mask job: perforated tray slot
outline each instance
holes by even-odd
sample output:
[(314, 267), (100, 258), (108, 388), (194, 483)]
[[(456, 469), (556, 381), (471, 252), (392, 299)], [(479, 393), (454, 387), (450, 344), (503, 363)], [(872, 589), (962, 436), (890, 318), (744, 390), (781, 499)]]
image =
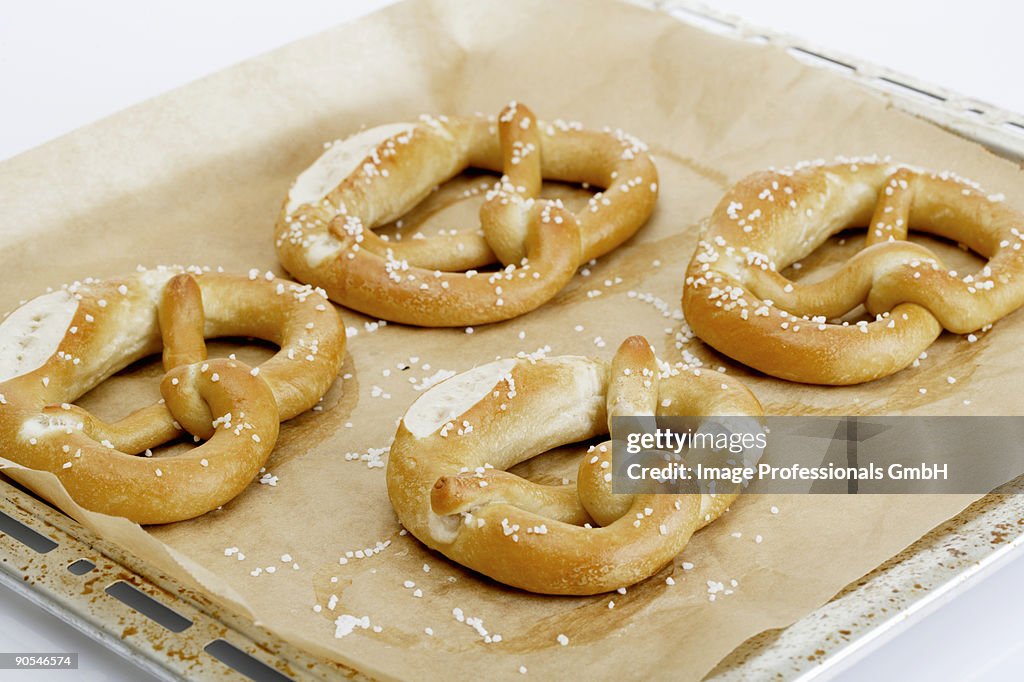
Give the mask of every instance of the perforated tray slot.
[(37, 553), (48, 553), (59, 545), (51, 539), (39, 533), (4, 513), (0, 513), (0, 533), (6, 534)]
[(250, 623), (247, 619), (220, 609), (203, 597), (160, 575), (89, 532), (64, 515), (0, 478), (0, 585), (4, 585), (163, 680), (253, 680), (257, 682), (343, 678), (366, 679), (353, 670), (307, 655)]

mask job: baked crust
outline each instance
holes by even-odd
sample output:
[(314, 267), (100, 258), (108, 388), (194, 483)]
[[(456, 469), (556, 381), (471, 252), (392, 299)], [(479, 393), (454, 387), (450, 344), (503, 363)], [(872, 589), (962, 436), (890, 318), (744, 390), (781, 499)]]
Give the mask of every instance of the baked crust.
[[(421, 542), (457, 562), (501, 582), (533, 592), (582, 595), (612, 591), (652, 576), (682, 551), (695, 531), (717, 518), (737, 496), (737, 490), (717, 494), (613, 494), (610, 472), (611, 440), (595, 447), (580, 461), (577, 486), (546, 486), (510, 474), (505, 469), (561, 445), (609, 433), (611, 418), (618, 415), (747, 415), (758, 419), (763, 413), (758, 400), (737, 380), (697, 369), (660, 368), (646, 338), (633, 336), (624, 342), (610, 365), (598, 359), (571, 356), (493, 363), (438, 384), (416, 401), (400, 423), (387, 463), (388, 494), (402, 524)], [(449, 382), (465, 394), (465, 376), (477, 375), (471, 406), (439, 407)]]
[[(538, 122), (526, 106), (513, 102), (496, 118), (429, 118), (385, 138), (323, 197), (295, 199), (298, 182), (281, 209), (276, 229), (276, 245), (282, 265), (298, 279), (324, 288), (333, 301), (364, 313), (397, 322), (432, 327), (476, 325), (513, 318), (539, 307), (564, 287), (579, 266), (612, 250), (633, 235), (651, 215), (657, 198), (657, 172), (644, 144), (620, 131), (590, 131), (576, 124)], [(402, 216), (439, 185), (469, 167), (505, 173), (481, 206), (481, 233), (443, 234), (434, 238), (385, 241), (372, 230)], [(543, 178), (604, 188), (579, 213), (571, 213), (558, 202), (538, 198)], [(504, 267), (496, 272), (477, 273), (474, 269), (498, 262)]]
[[(56, 305), (42, 306), (37, 298), (9, 317), (33, 330), (45, 328), (52, 338), (17, 337), (12, 324), (0, 328), (0, 339), (9, 355), (0, 361), (16, 364), (0, 384), (0, 440), (4, 445), (4, 456), (25, 467), (55, 473), (74, 500), (88, 509), (146, 524), (166, 523), (195, 517), (220, 506), (241, 492), (255, 477), (276, 443), (280, 423), (314, 406), (335, 380), (343, 358), (346, 336), (337, 313), (323, 295), (310, 287), (252, 272), (249, 277), (204, 271), (169, 268), (142, 271), (127, 278), (75, 283), (56, 293)], [(71, 403), (125, 366), (162, 350), (166, 373), (160, 387), (163, 400), (108, 424)], [(204, 339), (224, 336), (257, 337), (279, 345), (281, 351), (257, 368), (232, 358), (207, 360)], [(206, 442), (183, 454), (167, 457), (135, 456), (187, 432)], [(29, 343), (51, 343), (39, 352), (34, 367), (22, 367)], [(17, 480), (17, 468), (4, 471)]]
[[(685, 317), (696, 335), (722, 353), (770, 375), (798, 382), (836, 385), (855, 384), (888, 376), (913, 363), (944, 329), (962, 334), (985, 328), (1024, 305), (1024, 215), (970, 182), (950, 173), (935, 173), (891, 163), (868, 160), (805, 165), (792, 170), (760, 172), (738, 182), (722, 199), (709, 220), (687, 272), (682, 300)], [(792, 282), (778, 273), (845, 228), (869, 225), (864, 249), (828, 278), (811, 283)], [(989, 261), (978, 273), (966, 274), (949, 270), (929, 248), (906, 241), (908, 229), (924, 231), (963, 244)], [(863, 304), (875, 320), (852, 323), (836, 320)]]

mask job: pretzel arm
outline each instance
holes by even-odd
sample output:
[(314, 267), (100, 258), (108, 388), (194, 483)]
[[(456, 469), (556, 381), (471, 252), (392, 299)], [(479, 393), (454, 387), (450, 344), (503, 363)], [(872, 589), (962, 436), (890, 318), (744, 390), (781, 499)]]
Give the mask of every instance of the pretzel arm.
[[(730, 357), (758, 369), (787, 380), (834, 385), (849, 385), (877, 379), (909, 366), (941, 333), (942, 327), (926, 309), (913, 304), (898, 305), (885, 319), (846, 326), (797, 317), (752, 295), (728, 303), (708, 298), (705, 292), (685, 288), (684, 305), (691, 324), (698, 319), (701, 338), (715, 348), (728, 348)], [(723, 278), (719, 280), (719, 287), (732, 286), (744, 289), (739, 281)], [(836, 363), (836, 348), (842, 348), (843, 363)], [(798, 366), (793, 365), (793, 358), (801, 358)]]
[[(924, 247), (910, 242), (880, 242), (859, 252), (827, 278), (811, 283), (793, 282), (777, 272), (753, 268), (746, 271), (749, 290), (759, 299), (771, 301), (777, 307), (799, 317), (840, 318), (862, 304), (869, 296), (876, 285), (890, 273), (908, 266), (915, 269), (940, 264), (933, 252)], [(880, 308), (879, 312), (889, 310), (897, 303), (910, 301), (899, 300)]]
[(440, 515), (452, 515), (464, 513), (475, 513), (478, 508), (489, 504), (502, 503), (571, 524), (581, 525), (591, 520), (581, 505), (575, 489), (570, 486), (541, 485), (498, 469), (488, 469), (480, 473), (464, 473), (453, 476), (443, 476), (438, 479), (431, 491), (431, 505), (434, 512)]
[[(463, 231), (442, 230), (439, 234), (426, 239), (385, 240), (375, 233), (374, 229), (401, 217), (431, 193), (437, 186), (466, 169), (470, 162), (469, 147), (451, 143), (463, 136), (475, 140), (473, 126), (450, 124), (418, 124), (381, 142), (369, 158), (327, 195), (324, 204), (313, 211), (306, 210), (287, 216), (293, 221), (306, 221), (314, 232), (324, 226), (335, 240), (353, 239), (364, 249), (383, 257), (390, 252), (394, 258), (428, 270), (458, 271), (486, 266), (497, 261), (496, 257), (479, 230)], [(398, 162), (393, 158), (407, 146), (417, 147), (424, 165)], [(487, 165), (491, 170), (500, 170), (500, 165)], [(377, 164), (371, 163), (376, 154)]]
[[(390, 253), (392, 258), (401, 261), (406, 261), (413, 266), (429, 270), (460, 271), (483, 267), (497, 262), (497, 257), (483, 236), (477, 231), (467, 231), (443, 230), (427, 239), (385, 240), (372, 231), (366, 230), (362, 234), (361, 248), (382, 257), (386, 256)], [(344, 220), (339, 217), (336, 221)]]
[(607, 441), (586, 454), (580, 461), (577, 477), (578, 496), (585, 510), (599, 526), (608, 526), (628, 513), (635, 500), (635, 496), (628, 494), (613, 494), (612, 486), (611, 460), (612, 456), (612, 441)]
[(526, 244), (531, 213), (542, 186), (541, 142), (536, 120), (532, 112), (524, 105), (513, 102), (504, 108), (498, 118), (498, 132), (503, 158), (503, 177), (488, 194), (480, 211), (481, 225), (487, 242), (503, 264), (518, 264), (527, 257)]
[(1024, 305), (1024, 287), (1012, 285), (1024, 281), (1024, 264), (1018, 252), (1002, 251), (989, 261), (985, 274), (966, 276), (955, 274), (944, 268), (905, 265), (902, 269), (886, 273), (879, 277), (866, 299), (866, 307), (870, 312), (887, 311), (902, 303), (915, 303), (928, 310), (938, 321), (942, 327), (954, 333), (965, 334), (976, 331), (1001, 319)]
[(183, 432), (164, 404), (156, 403), (140, 409), (115, 422), (105, 422), (77, 405), (49, 406), (43, 410), (46, 415), (64, 419), (70, 414), (79, 426), (73, 426), (94, 441), (111, 443), (112, 448), (130, 455), (137, 455), (163, 444), (180, 436)]
[[(540, 593), (586, 595), (607, 592), (646, 578), (674, 559), (683, 549), (696, 529), (699, 500), (696, 496), (637, 495), (625, 515), (609, 525), (598, 528), (586, 528), (551, 519), (507, 504), (492, 504), (481, 508), (475, 515), (475, 522), (463, 524), (447, 553), (459, 556), (461, 562), (471, 566), (487, 564), (489, 576), (502, 582)], [(547, 571), (539, 571), (538, 567), (552, 567)]]
[[(653, 417), (657, 411), (658, 391), (658, 370), (657, 361), (648, 341), (640, 336), (632, 336), (623, 342), (611, 361), (607, 396), (608, 432), (615, 436), (615, 417)], [(577, 478), (578, 495), (583, 506), (599, 525), (606, 526), (625, 515), (634, 501), (634, 495), (613, 493), (611, 469), (612, 441), (607, 441), (595, 447), (580, 460)]]
[(203, 292), (207, 337), (255, 337), (279, 345), (279, 351), (253, 371), (268, 384), (277, 401), (281, 420), (287, 420), (312, 408), (335, 382), (344, 356), (346, 341), (345, 332), (337, 311), (320, 291), (285, 280), (268, 280), (264, 277), (251, 277), (241, 281), (233, 276), (210, 273), (204, 275), (200, 281)]
[(656, 357), (647, 340), (640, 336), (631, 336), (624, 341), (613, 358), (609, 375), (608, 402), (608, 427), (613, 436), (613, 418), (621, 416), (639, 417), (656, 415), (658, 401), (658, 377), (659, 371)]
[[(565, 286), (575, 273), (580, 251), (578, 228), (573, 215), (555, 205), (532, 210), (527, 248), (528, 264), (522, 267), (500, 270), (496, 273), (459, 273), (431, 272), (360, 250), (349, 253), (353, 256), (334, 284), (335, 291), (343, 292), (349, 306), (407, 324), (438, 325), (437, 319), (445, 319), (441, 326), (461, 326), (512, 318), (535, 308)], [(415, 307), (408, 306), (411, 300), (418, 301)]]
[(878, 196), (874, 212), (868, 226), (865, 244), (869, 247), (875, 244), (894, 241), (903, 241), (907, 240), (911, 218), (911, 211), (915, 197), (916, 175), (907, 169), (899, 169), (887, 178)]
[(164, 288), (158, 310), (158, 317), (163, 345), (163, 368), (168, 371), (182, 365), (206, 360), (207, 356), (204, 332), (205, 326), (205, 316), (201, 291), (194, 277), (188, 273), (171, 277)]
[(600, 257), (610, 252), (632, 237), (635, 232), (631, 225), (645, 222), (654, 211), (659, 192), (658, 175), (654, 162), (644, 151), (646, 147), (637, 141), (628, 138), (624, 140), (603, 140), (599, 145), (612, 170), (607, 181), (607, 189), (594, 196), (579, 216), (581, 232), (584, 236), (583, 253), (584, 261)]

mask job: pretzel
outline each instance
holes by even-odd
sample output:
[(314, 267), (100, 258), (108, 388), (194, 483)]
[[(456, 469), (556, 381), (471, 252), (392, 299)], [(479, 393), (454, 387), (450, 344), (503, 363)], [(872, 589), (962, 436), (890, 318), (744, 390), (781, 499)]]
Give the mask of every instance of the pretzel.
[[(311, 408), (334, 382), (343, 357), (345, 336), (337, 313), (320, 291), (252, 271), (249, 278), (194, 269), (162, 268), (115, 280), (85, 280), (39, 297), (18, 308), (0, 324), (0, 443), (4, 444), (3, 456), (27, 468), (53, 472), (76, 502), (88, 509), (145, 524), (169, 523), (205, 514), (237, 496), (259, 472), (277, 441), (279, 423)], [(162, 349), (165, 374), (159, 387), (163, 399), (110, 424), (71, 403), (117, 371)], [(237, 359), (207, 359), (205, 338), (227, 336), (257, 337), (279, 345), (280, 351), (260, 366), (251, 367)], [(206, 442), (183, 454), (150, 458), (135, 456), (186, 433)], [(16, 468), (4, 471), (17, 478)]]
[[(296, 180), (281, 210), (276, 230), (276, 247), (283, 266), (299, 280), (324, 288), (333, 301), (361, 312), (394, 321), (421, 326), (460, 326), (482, 324), (513, 318), (543, 305), (565, 286), (581, 264), (605, 254), (632, 236), (649, 217), (657, 199), (657, 172), (644, 144), (620, 131), (585, 131), (579, 124), (538, 122), (527, 107), (512, 101), (497, 118), (422, 118), (420, 123), (383, 125), (336, 143)], [(480, 208), (480, 233), (446, 231), (438, 236), (388, 240), (372, 230), (400, 218), (439, 185), (470, 167), (504, 173)], [(590, 199), (586, 207), (574, 215), (559, 202), (539, 199), (543, 178), (607, 188)], [(497, 261), (503, 266), (495, 272), (476, 271)]]
[[(1024, 304), (1024, 215), (1003, 203), (1001, 196), (984, 194), (976, 184), (949, 173), (935, 173), (885, 162), (855, 161), (803, 164), (793, 170), (756, 173), (738, 183), (723, 198), (712, 215), (688, 269), (682, 301), (686, 319), (697, 336), (722, 353), (770, 375), (798, 382), (838, 385), (855, 384), (888, 376), (913, 363), (944, 329), (963, 334), (986, 328)], [(792, 282), (779, 272), (812, 252), (834, 234), (854, 226), (868, 226), (865, 247), (828, 278), (810, 283)], [(965, 274), (949, 270), (931, 250), (906, 240), (909, 229), (919, 230), (961, 243), (989, 260), (977, 273)], [(837, 320), (863, 304), (875, 320), (854, 322)]]
[(613, 495), (610, 472), (611, 440), (593, 448), (580, 462), (577, 486), (551, 486), (534, 483), (505, 470), (559, 445), (588, 439), (610, 432), (612, 417), (628, 415), (762, 415), (761, 405), (744, 386), (718, 373), (660, 366), (647, 340), (635, 335), (622, 344), (610, 365), (600, 360), (574, 356), (495, 361), (439, 383), (416, 400), (400, 422), (387, 465), (388, 494), (402, 524), (425, 545), (472, 569), (509, 585), (538, 593), (586, 595), (615, 590), (651, 576), (681, 552), (695, 531), (717, 518), (735, 498), (737, 493)]

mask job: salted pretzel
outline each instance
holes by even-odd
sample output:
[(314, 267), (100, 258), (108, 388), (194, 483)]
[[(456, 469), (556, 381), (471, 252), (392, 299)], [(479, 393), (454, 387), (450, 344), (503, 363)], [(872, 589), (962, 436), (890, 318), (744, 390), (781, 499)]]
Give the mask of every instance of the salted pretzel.
[[(682, 302), (688, 324), (702, 340), (726, 355), (773, 376), (806, 383), (840, 385), (860, 383), (887, 376), (913, 363), (944, 329), (963, 335), (991, 325), (1024, 304), (1024, 215), (970, 182), (950, 173), (935, 173), (876, 160), (804, 164), (790, 170), (757, 173), (739, 182), (723, 198), (712, 215), (687, 272)], [(779, 272), (806, 256), (839, 231), (867, 225), (865, 247), (828, 278), (808, 283), (790, 281)], [(977, 273), (958, 273), (944, 266), (932, 250), (906, 240), (911, 228), (956, 241), (989, 260)], [(862, 304), (875, 320), (854, 322), (838, 320)]]
[(592, 594), (618, 589), (651, 576), (681, 552), (695, 531), (717, 518), (736, 497), (735, 491), (716, 494), (613, 494), (610, 471), (611, 441), (595, 447), (580, 461), (577, 486), (543, 486), (505, 471), (509, 468), (555, 447), (608, 433), (614, 416), (691, 415), (763, 415), (759, 402), (742, 384), (718, 373), (660, 366), (645, 338), (637, 336), (625, 340), (611, 363), (577, 356), (497, 360), (442, 382), (419, 397), (402, 419), (391, 449), (387, 471), (388, 494), (402, 524), (425, 545), (470, 568), (512, 586), (547, 594)]
[[(296, 180), (282, 208), (276, 230), (276, 246), (281, 263), (296, 279), (324, 288), (331, 299), (347, 307), (388, 320), (423, 326), (465, 326), (505, 320), (530, 312), (555, 296), (583, 263), (607, 253), (632, 236), (650, 216), (657, 198), (657, 171), (642, 142), (620, 131), (588, 131), (578, 124), (538, 122), (527, 107), (514, 102), (505, 107), (498, 118), (422, 118), (418, 124), (392, 124), (373, 128), (334, 144)], [(439, 185), (469, 167), (504, 173), (480, 209), (481, 232), (445, 231), (436, 237), (386, 240), (372, 230), (400, 218)], [(579, 213), (571, 213), (561, 202), (539, 199), (543, 178), (604, 188)], [(476, 271), (498, 261), (504, 266), (495, 272)]]
[[(53, 472), (76, 501), (85, 508), (147, 524), (167, 523), (195, 517), (214, 509), (236, 496), (254, 479), (276, 443), (280, 423), (314, 406), (338, 376), (346, 339), (338, 314), (322, 294), (311, 287), (251, 272), (249, 277), (193, 269), (161, 268), (114, 280), (84, 280), (32, 300), (9, 315), (0, 326), (0, 455), (28, 468)], [(125, 366), (162, 350), (165, 373), (159, 388), (163, 399), (110, 424), (71, 403)], [(255, 368), (235, 359), (207, 359), (205, 337), (258, 337), (278, 345), (281, 351)], [(205, 442), (181, 455), (155, 457), (135, 456), (186, 433)], [(11, 467), (4, 472), (16, 478), (19, 472)]]

